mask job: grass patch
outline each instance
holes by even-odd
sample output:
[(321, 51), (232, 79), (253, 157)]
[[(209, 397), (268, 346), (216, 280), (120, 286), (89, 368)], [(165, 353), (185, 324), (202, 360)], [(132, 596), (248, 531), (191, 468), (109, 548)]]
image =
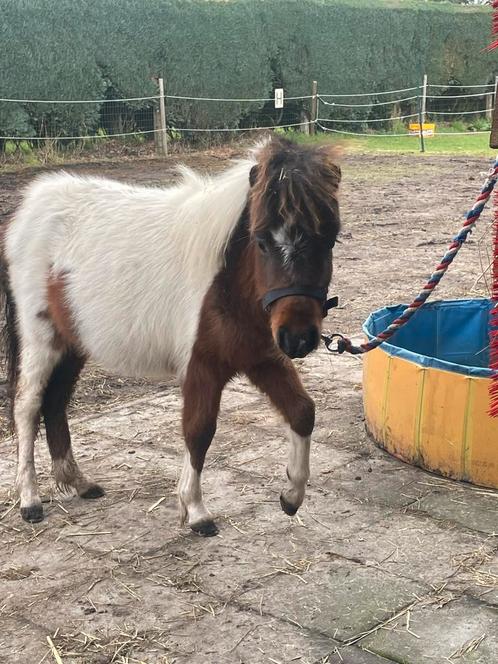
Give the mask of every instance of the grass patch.
[[(418, 137), (408, 135), (399, 137), (384, 135), (378, 135), (352, 136), (338, 133), (328, 134), (319, 133), (315, 136), (307, 136), (294, 131), (291, 137), (299, 142), (331, 142), (343, 144), (349, 152), (372, 153), (420, 154), (420, 142)], [(425, 154), (436, 154), (484, 156), (492, 158), (497, 152), (489, 147), (489, 133), (458, 135), (447, 132), (437, 133), (434, 137), (425, 139)], [(290, 131), (285, 134), (290, 138)]]

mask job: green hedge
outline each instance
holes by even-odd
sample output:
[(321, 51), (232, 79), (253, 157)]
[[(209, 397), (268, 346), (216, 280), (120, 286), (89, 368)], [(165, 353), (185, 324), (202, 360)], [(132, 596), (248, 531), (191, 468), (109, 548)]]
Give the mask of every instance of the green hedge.
[[(0, 97), (52, 99), (92, 99), (154, 95), (157, 91), (151, 77), (161, 74), (167, 81), (168, 94), (223, 97), (269, 97), (276, 85), (284, 87), (288, 96), (310, 94), (311, 79), (317, 79), (321, 93), (346, 93), (409, 87), (419, 83), (425, 71), (432, 82), (458, 81), (462, 86), (494, 80), (497, 59), (484, 50), (490, 36), (490, 9), (440, 3), (343, 0), (135, 0), (0, 0)], [(102, 121), (99, 105), (0, 104), (0, 135), (29, 135), (35, 131), (60, 134), (92, 133)], [(178, 126), (210, 127), (248, 125), (266, 122), (264, 103), (202, 103), (168, 102), (168, 118)], [(128, 109), (131, 123), (139, 104), (131, 104)]]

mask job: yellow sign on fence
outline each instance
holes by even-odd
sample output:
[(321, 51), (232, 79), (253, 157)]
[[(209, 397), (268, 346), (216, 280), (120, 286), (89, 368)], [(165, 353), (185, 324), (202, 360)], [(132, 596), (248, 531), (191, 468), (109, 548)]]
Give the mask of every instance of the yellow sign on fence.
[[(423, 123), (422, 126), (422, 133), (424, 137), (433, 137), (435, 133), (435, 124), (431, 123)], [(420, 123), (409, 123), (409, 135), (420, 135)]]

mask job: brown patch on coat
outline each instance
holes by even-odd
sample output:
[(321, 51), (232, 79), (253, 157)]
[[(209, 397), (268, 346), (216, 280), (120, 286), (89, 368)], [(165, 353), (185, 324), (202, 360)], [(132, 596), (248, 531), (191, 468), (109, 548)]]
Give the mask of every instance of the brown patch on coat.
[[(274, 342), (279, 327), (284, 324), (300, 334), (314, 324), (319, 331), (322, 321), (322, 309), (316, 299), (300, 296), (286, 297), (276, 302), (269, 313), (262, 309), (262, 296), (270, 289), (298, 284), (327, 288), (331, 277), (331, 251), (340, 227), (337, 192), (341, 174), (336, 162), (337, 152), (329, 146), (307, 148), (275, 137), (258, 155), (257, 165), (251, 169), (248, 203), (230, 240), (225, 256), (225, 264), (206, 294), (201, 311), (197, 335), (183, 386), (184, 399), (183, 428), (193, 467), (200, 472), (208, 449), (215, 432), (221, 393), (227, 381), (237, 374), (244, 373), (271, 401), (294, 431), (302, 436), (310, 436), (314, 423), (314, 404), (302, 385), (293, 363), (280, 350)], [(290, 229), (297, 241), (296, 256), (290, 268), (282, 259), (282, 253), (268, 235), (283, 225)]]
[[(79, 340), (75, 331), (74, 320), (68, 304), (65, 291), (67, 285), (66, 281), (68, 276), (68, 272), (64, 272), (56, 274), (50, 273), (47, 284), (47, 313), (55, 329), (54, 345), (58, 348), (77, 348), (79, 345)], [(37, 316), (44, 317), (45, 312), (41, 311)]]
[(207, 293), (201, 310), (198, 336), (194, 346), (183, 387), (183, 429), (193, 468), (202, 471), (205, 456), (215, 432), (222, 389), (235, 374), (244, 373), (270, 400), (294, 431), (301, 435), (310, 435), (314, 421), (314, 404), (302, 385), (293, 363), (275, 345), (272, 335), (269, 316), (263, 309), (254, 282), (254, 264), (256, 248), (248, 236), (248, 214), (244, 214), (229, 244), (224, 268), (217, 276)]

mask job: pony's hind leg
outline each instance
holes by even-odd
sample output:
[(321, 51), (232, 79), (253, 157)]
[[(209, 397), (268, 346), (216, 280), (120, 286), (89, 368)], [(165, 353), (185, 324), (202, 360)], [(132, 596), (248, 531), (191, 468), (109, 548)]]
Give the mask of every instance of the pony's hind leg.
[(286, 514), (293, 516), (301, 505), (304, 499), (306, 487), (310, 472), (309, 463), (311, 434), (314, 426), (315, 409), (314, 403), (305, 390), (291, 361), (284, 358), (267, 360), (246, 372), (249, 379), (262, 391), (267, 394), (274, 405), (281, 413), (290, 427), (288, 460), (287, 469), (287, 485), (282, 491), (280, 498), (281, 507)]
[(67, 418), (66, 410), (81, 370), (85, 363), (85, 358), (70, 350), (60, 360), (53, 371), (43, 394), (42, 409), (48, 446), (51, 455), (54, 478), (59, 489), (66, 491), (71, 488), (75, 489), (80, 497), (88, 499), (104, 496), (104, 490), (98, 485), (87, 479), (81, 471), (72, 453), (70, 433)]
[(17, 436), (17, 448), (18, 460), (16, 482), (16, 487), (20, 500), (20, 508), (23, 519), (30, 522), (40, 522), (43, 518), (43, 511), (38, 490), (34, 460), (34, 445), (38, 430), (40, 413), (43, 391), (48, 381), (50, 375), (59, 358), (60, 353), (50, 346), (43, 343), (42, 337), (35, 342), (24, 342), (20, 356), (20, 365), (13, 411), (15, 428)]

